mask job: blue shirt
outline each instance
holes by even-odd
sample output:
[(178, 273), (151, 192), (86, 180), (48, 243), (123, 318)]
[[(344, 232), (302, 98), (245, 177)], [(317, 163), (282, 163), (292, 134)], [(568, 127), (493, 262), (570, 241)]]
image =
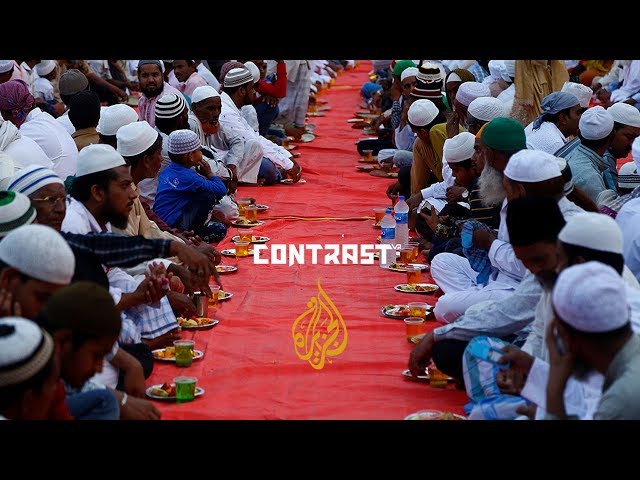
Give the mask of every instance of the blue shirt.
[(201, 176), (194, 171), (172, 161), (159, 175), (157, 193), (153, 209), (168, 225), (173, 226), (180, 215), (194, 203), (201, 203), (203, 195), (208, 196), (214, 195), (219, 199), (226, 195), (227, 190), (224, 184), (219, 178), (215, 177), (209, 180)]

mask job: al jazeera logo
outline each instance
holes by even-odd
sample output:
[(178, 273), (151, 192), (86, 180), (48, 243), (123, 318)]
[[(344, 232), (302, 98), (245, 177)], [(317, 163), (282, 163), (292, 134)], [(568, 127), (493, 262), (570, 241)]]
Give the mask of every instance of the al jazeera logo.
[(297, 317), (292, 326), (292, 335), (296, 354), (301, 360), (306, 361), (316, 370), (320, 370), (324, 368), (326, 362), (331, 363), (331, 358), (340, 355), (345, 349), (347, 345), (347, 331), (345, 322), (335, 305), (320, 285), (320, 280), (318, 280), (318, 293), (307, 302), (307, 309), (304, 313)]

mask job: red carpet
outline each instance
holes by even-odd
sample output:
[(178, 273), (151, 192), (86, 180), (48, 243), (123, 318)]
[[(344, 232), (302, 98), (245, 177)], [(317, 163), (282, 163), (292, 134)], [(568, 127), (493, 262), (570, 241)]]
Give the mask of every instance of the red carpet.
[[(384, 304), (417, 301), (436, 302), (432, 295), (406, 294), (394, 291), (393, 285), (406, 282), (406, 274), (380, 270), (379, 265), (255, 265), (252, 257), (237, 259), (224, 257), (223, 264), (238, 264), (238, 272), (222, 276), (224, 289), (234, 294), (214, 316), (221, 322), (211, 330), (183, 333), (183, 337), (195, 339), (197, 349), (204, 351), (205, 356), (186, 369), (180, 369), (171, 364), (157, 363), (148, 385), (167, 381), (180, 374), (195, 375), (206, 393), (188, 404), (156, 402), (165, 419), (401, 419), (410, 413), (423, 409), (435, 409), (461, 413), (467, 395), (450, 385), (445, 390), (405, 380), (401, 372), (406, 369), (411, 346), (406, 340), (404, 322), (381, 316), (380, 309)], [(316, 140), (298, 145), (305, 184), (239, 188), (238, 198), (251, 197), (271, 207), (260, 218), (279, 216), (325, 217), (360, 217), (373, 215), (372, 207), (390, 205), (384, 191), (391, 180), (374, 177), (356, 170), (358, 156), (354, 143), (362, 134), (346, 122), (358, 108), (360, 88), (371, 65), (364, 61), (359, 67), (340, 76), (333, 87), (322, 96), (331, 107), (326, 116), (310, 118), (309, 122), (316, 124)], [(253, 232), (271, 237), (269, 244), (373, 244), (380, 231), (372, 227), (372, 219), (310, 221), (272, 218)], [(308, 310), (316, 315), (307, 328), (304, 319), (292, 330), (297, 318)], [(325, 360), (323, 369), (314, 369), (309, 361), (300, 358), (308, 347), (311, 362)], [(330, 300), (320, 295), (318, 311), (309, 301), (318, 295), (318, 281)], [(228, 237), (217, 248), (234, 247), (230, 239), (238, 230), (231, 228)], [(428, 274), (423, 274), (423, 281), (432, 281)], [(430, 320), (428, 329), (438, 325)]]

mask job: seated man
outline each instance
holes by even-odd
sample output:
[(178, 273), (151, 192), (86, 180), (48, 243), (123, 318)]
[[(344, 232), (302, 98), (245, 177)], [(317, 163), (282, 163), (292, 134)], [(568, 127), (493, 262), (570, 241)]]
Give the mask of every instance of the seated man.
[[(213, 175), (209, 163), (203, 159), (200, 141), (196, 133), (186, 129), (173, 131), (168, 138), (168, 152), (172, 162), (160, 175), (154, 210), (167, 224), (185, 231), (192, 230), (203, 238), (207, 243), (218, 242), (226, 236), (226, 226), (216, 222), (208, 222), (209, 214), (216, 203), (227, 193), (227, 189), (221, 180)], [(190, 168), (196, 167), (197, 173)]]

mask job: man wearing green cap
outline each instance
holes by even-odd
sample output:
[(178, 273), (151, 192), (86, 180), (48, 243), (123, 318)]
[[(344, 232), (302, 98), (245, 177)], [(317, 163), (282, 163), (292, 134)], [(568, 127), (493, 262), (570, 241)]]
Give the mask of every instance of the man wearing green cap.
[(478, 134), (481, 140), (478, 160), (485, 165), (477, 165), (481, 173), (479, 180), (480, 197), (485, 205), (496, 205), (502, 203), (498, 233), (477, 228), (473, 230), (472, 246), (478, 249), (486, 250), (491, 264), (491, 272), (487, 284), (479, 284), (477, 280), (478, 273), (471, 268), (469, 260), (452, 253), (441, 253), (434, 258), (431, 264), (431, 274), (446, 295), (439, 298), (434, 311), (437, 319), (449, 323), (456, 320), (470, 306), (485, 300), (499, 300), (509, 295), (520, 282), (526, 271), (525, 267), (515, 255), (509, 239), (506, 223), (506, 195), (503, 183), (503, 173), (511, 156), (517, 152), (526, 148), (526, 138), (523, 126), (514, 119), (499, 117), (486, 124)]

